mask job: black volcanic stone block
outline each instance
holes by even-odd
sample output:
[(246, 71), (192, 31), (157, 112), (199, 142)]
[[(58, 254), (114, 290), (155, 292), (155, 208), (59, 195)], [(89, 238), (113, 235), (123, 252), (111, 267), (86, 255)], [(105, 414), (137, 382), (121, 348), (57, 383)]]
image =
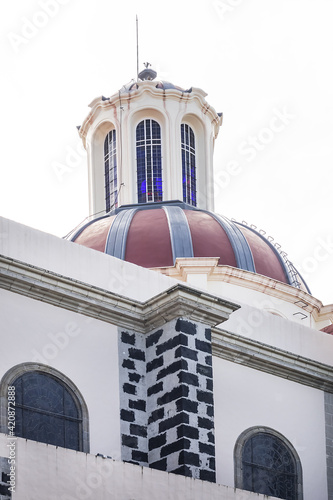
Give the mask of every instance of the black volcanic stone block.
[(196, 440), (199, 439), (199, 432), (198, 428), (182, 424), (184, 425), (180, 425), (177, 429), (177, 438), (185, 437)]
[(211, 345), (209, 342), (198, 340), (200, 339), (196, 339), (195, 341), (195, 345), (198, 350), (208, 353), (211, 353)]
[(163, 382), (157, 382), (159, 383), (152, 385), (154, 386), (149, 387), (147, 391), (147, 395), (150, 396), (159, 392), (163, 390)]
[(196, 369), (197, 373), (205, 376), (209, 378), (212, 378), (212, 368), (213, 367), (209, 366), (202, 365), (198, 363)]
[(183, 450), (182, 450), (179, 455), (179, 462), (178, 460), (179, 465), (183, 465), (181, 464), (187, 465), (200, 466), (200, 458), (198, 454), (196, 453), (190, 452)]
[(214, 471), (206, 470), (200, 470), (200, 479), (203, 480), (211, 482), (216, 482), (216, 476)]
[(148, 419), (148, 424), (152, 423), (163, 418), (164, 418), (164, 408), (162, 407), (157, 409), (152, 412)]
[(148, 443), (149, 451), (153, 450), (154, 449), (159, 448), (165, 445), (166, 443), (166, 433), (163, 433), (149, 439)]
[(214, 444), (215, 442), (215, 437), (213, 432), (209, 432), (207, 435), (207, 437), (209, 442)]
[(130, 424), (130, 433), (133, 435), (143, 437), (147, 437), (147, 428), (144, 426), (136, 424)]
[(146, 368), (147, 373), (148, 373), (159, 367), (163, 366), (163, 356), (162, 356), (155, 358), (151, 361), (147, 363)]
[(186, 361), (182, 359), (176, 361), (159, 371), (157, 375), (157, 380), (159, 380), (164, 377), (180, 370), (186, 370), (188, 369), (188, 365)]
[(125, 446), (132, 448), (138, 448), (138, 438), (134, 436), (130, 436), (122, 434), (122, 445)]
[(174, 416), (160, 422), (159, 425), (159, 432), (163, 432), (169, 429), (177, 426), (180, 424), (189, 422), (189, 417), (187, 413), (181, 412), (182, 413), (178, 413)]
[(128, 394), (135, 395), (136, 393), (136, 386), (132, 384), (128, 383), (124, 383), (123, 386), (123, 391)]
[(158, 343), (159, 340), (163, 333), (163, 330), (161, 329), (149, 335), (147, 339), (146, 340), (146, 347), (148, 348)]
[(212, 391), (213, 391), (213, 380), (211, 379), (207, 379), (206, 382), (206, 386), (207, 390)]
[(198, 417), (198, 426), (202, 428), (208, 429), (212, 429), (214, 426), (214, 424), (212, 420), (202, 417)]
[(190, 385), (197, 386), (195, 387), (199, 386), (199, 383), (198, 376), (194, 374), (187, 372), (182, 371), (178, 374), (177, 375), (179, 379), (179, 383), (184, 383)]
[(137, 374), (139, 373), (133, 372), (129, 372), (128, 375), (129, 381), (132, 382), (139, 382), (141, 378), (141, 375)]
[(176, 328), (175, 326), (176, 331), (185, 333), (193, 335), (195, 335), (197, 329), (196, 324), (190, 322), (186, 320), (179, 318), (176, 323)]
[(134, 461), (143, 462), (148, 462), (148, 453), (143, 452), (138, 450), (133, 450), (132, 453), (132, 458)]
[(194, 350), (184, 346), (179, 346), (175, 351), (175, 358), (183, 358), (190, 359), (196, 361), (198, 360), (198, 355), (197, 351)]
[(166, 471), (167, 465), (167, 460), (168, 459), (164, 458), (161, 460), (157, 461), (150, 464), (149, 463), (149, 467), (155, 469), (163, 471)]
[(129, 357), (132, 359), (143, 361), (145, 361), (145, 352), (141, 350), (136, 348), (130, 347), (128, 350)]
[(161, 344), (156, 347), (156, 355), (158, 356), (162, 354), (167, 351), (171, 350), (180, 345), (184, 345), (186, 346), (188, 345), (188, 341), (187, 336), (181, 333), (171, 338), (165, 342)]
[(129, 406), (130, 408), (142, 411), (146, 411), (146, 401), (141, 399), (137, 400), (129, 400)]
[(125, 368), (133, 370), (135, 370), (135, 365), (134, 361), (128, 359), (124, 359), (122, 363), (122, 367)]
[(209, 455), (214, 456), (215, 454), (215, 449), (214, 445), (203, 443), (199, 442), (199, 449), (200, 453), (205, 453)]
[(213, 397), (213, 393), (211, 392), (199, 390), (197, 390), (197, 397), (198, 401), (208, 403), (206, 404), (213, 405), (214, 402)]
[(124, 331), (125, 332), (121, 332), (121, 341), (126, 344), (135, 345), (135, 340), (136, 342), (135, 335), (136, 334), (129, 334), (128, 332)]
[(184, 438), (179, 439), (179, 440), (169, 444), (165, 445), (161, 450), (161, 458), (162, 458), (171, 454), (175, 452), (183, 450), (188, 449), (190, 448), (191, 442), (190, 440), (185, 438)]
[(183, 398), (182, 398), (177, 401), (176, 400), (176, 405), (177, 411), (186, 411), (190, 413), (194, 413), (197, 414), (198, 412), (198, 402), (189, 399)]
[(120, 415), (121, 420), (129, 422), (134, 422), (135, 418), (135, 412), (130, 410), (122, 409), (121, 408)]
[(187, 385), (181, 384), (173, 389), (169, 392), (166, 393), (157, 400), (157, 404), (161, 405), (165, 404), (182, 397), (187, 397), (189, 393), (189, 389)]
[(206, 328), (205, 331), (205, 337), (210, 343), (211, 341), (211, 330), (210, 328)]

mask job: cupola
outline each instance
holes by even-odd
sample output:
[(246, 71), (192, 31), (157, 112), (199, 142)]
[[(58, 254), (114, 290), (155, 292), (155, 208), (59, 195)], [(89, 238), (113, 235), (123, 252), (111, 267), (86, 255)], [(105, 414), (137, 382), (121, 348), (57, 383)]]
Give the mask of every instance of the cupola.
[(186, 90), (169, 82), (159, 80), (155, 71), (146, 63), (137, 80), (125, 85), (115, 94), (108, 98), (98, 97), (90, 104), (91, 110), (79, 131), (88, 153), (90, 220), (71, 233), (69, 238), (77, 243), (143, 267), (155, 269), (165, 274), (173, 274), (181, 259), (193, 259), (185, 265), (193, 268), (206, 265), (207, 259), (212, 259), (220, 270), (227, 267), (234, 273), (235, 269), (242, 270), (242, 286), (252, 286), (255, 274), (269, 278), (271, 289), (279, 282), (309, 293), (307, 285), (287, 258), (262, 232), (214, 213), (213, 172), (213, 157), (214, 143), (222, 122), (222, 114), (216, 112), (205, 100), (206, 94), (202, 89), (192, 87)]
[(139, 73), (137, 81), (133, 81), (123, 87), (109, 98), (101, 97), (94, 99), (90, 105), (91, 111), (80, 128), (80, 134), (88, 155), (89, 187), (89, 205), (90, 215), (105, 213), (124, 205), (180, 200), (194, 207), (213, 210), (213, 156), (214, 142), (218, 134), (223, 118), (205, 101), (206, 93), (197, 88), (184, 89), (169, 82), (158, 80), (156, 72), (146, 63), (145, 69)]

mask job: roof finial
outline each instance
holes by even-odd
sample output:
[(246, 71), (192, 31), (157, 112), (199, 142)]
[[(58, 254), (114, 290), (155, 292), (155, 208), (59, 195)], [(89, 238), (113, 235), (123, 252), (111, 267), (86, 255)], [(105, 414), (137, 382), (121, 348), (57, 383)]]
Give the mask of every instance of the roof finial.
[(144, 81), (145, 80), (153, 80), (156, 78), (157, 74), (157, 72), (150, 68), (148, 67), (152, 65), (148, 62), (143, 63), (146, 68), (138, 74), (138, 78)]

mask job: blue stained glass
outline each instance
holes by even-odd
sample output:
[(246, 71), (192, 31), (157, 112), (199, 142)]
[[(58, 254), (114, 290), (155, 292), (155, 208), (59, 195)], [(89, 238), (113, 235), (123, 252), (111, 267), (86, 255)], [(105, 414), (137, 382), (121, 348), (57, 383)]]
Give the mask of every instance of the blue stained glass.
[(195, 138), (194, 133), (190, 126), (186, 124), (181, 124), (181, 142), (182, 164), (183, 192), (183, 200), (187, 203), (191, 204), (192, 206), (196, 206), (196, 173), (195, 150)]
[(150, 201), (162, 201), (163, 197), (162, 180), (162, 168), (161, 145), (161, 131), (160, 126), (155, 120), (147, 119), (139, 123), (136, 129), (136, 145), (137, 167), (137, 176), (138, 202), (142, 203)]
[(105, 184), (105, 194), (106, 212), (109, 212), (113, 208), (118, 206), (117, 194), (117, 168), (116, 145), (116, 130), (112, 130), (105, 136), (104, 147), (104, 162)]

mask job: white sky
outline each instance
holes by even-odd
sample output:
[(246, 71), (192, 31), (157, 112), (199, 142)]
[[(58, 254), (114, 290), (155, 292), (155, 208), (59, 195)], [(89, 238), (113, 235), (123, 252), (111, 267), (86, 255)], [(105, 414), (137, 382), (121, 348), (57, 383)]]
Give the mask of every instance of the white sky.
[[(1, 17), (2, 90), (0, 215), (62, 237), (88, 215), (87, 174), (85, 158), (80, 151), (74, 163), (69, 164), (65, 157), (71, 149), (80, 147), (77, 129), (89, 111), (88, 104), (99, 95), (109, 96), (136, 76), (136, 51), (135, 14), (139, 16), (140, 70), (144, 61), (151, 62), (159, 77), (184, 87), (199, 87), (206, 91), (208, 103), (225, 116), (216, 145), (214, 163), (217, 176), (215, 211), (228, 217), (254, 224), (280, 243), (292, 262), (302, 271), (313, 294), (324, 303), (333, 303), (333, 250), (332, 207), (333, 121), (333, 74), (332, 63), (333, 41), (333, 0), (172, 0), (161, 2), (147, 0), (114, 2), (109, 0), (16, 0), (7, 3)], [(59, 180), (54, 167), (56, 161), (70, 168)], [(276, 113), (285, 113), (285, 123), (275, 119)], [(226, 182), (226, 173), (232, 166), (236, 169)], [(256, 148), (247, 143), (258, 140)]]

